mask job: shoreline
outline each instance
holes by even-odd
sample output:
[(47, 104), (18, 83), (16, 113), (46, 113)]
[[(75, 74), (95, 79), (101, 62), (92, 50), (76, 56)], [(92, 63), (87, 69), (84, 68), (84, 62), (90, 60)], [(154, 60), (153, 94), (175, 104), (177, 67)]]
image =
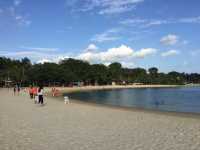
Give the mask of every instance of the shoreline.
[[(126, 89), (147, 88), (168, 88), (185, 87), (192, 87), (192, 86), (176, 85), (107, 85), (103, 86), (90, 86), (74, 87), (54, 87), (59, 90), (61, 94), (66, 93), (79, 92), (84, 91), (101, 90), (118, 89)], [(50, 93), (52, 87), (45, 87), (45, 88), (48, 94), (49, 91)]]
[[(103, 104), (91, 102), (82, 101), (77, 99), (71, 99), (70, 103), (78, 104), (88, 106), (99, 108), (103, 108), (110, 109), (118, 111), (118, 110), (122, 111), (135, 112), (147, 113), (159, 115), (180, 117), (186, 118), (188, 117), (193, 118), (200, 119), (200, 113), (188, 112), (179, 112), (173, 111), (159, 110), (146, 108), (138, 107), (119, 106), (115, 105)], [(51, 95), (51, 98), (59, 100), (57, 99), (60, 99), (61, 101), (61, 96), (57, 97), (52, 97)]]
[[(150, 113), (164, 115), (169, 116), (188, 117), (196, 118), (200, 119), (200, 113), (190, 112), (181, 112), (171, 111), (146, 108), (138, 107), (119, 106), (115, 105), (103, 104), (92, 102), (82, 101), (78, 99), (71, 99), (71, 101), (70, 102), (88, 106), (97, 107), (102, 107), (110, 109), (128, 111), (137, 112)], [(138, 88), (171, 88), (188, 87), (192, 87), (194, 86), (189, 86), (171, 85), (141, 85), (137, 86), (133, 85), (135, 86), (100, 86), (90, 87), (92, 86), (86, 87), (82, 87), (64, 88), (58, 88), (62, 94), (59, 96), (55, 97), (49, 96), (52, 98), (56, 100), (57, 99), (63, 100), (63, 94), (67, 94), (75, 92), (80, 92), (96, 90), (100, 90), (119, 89), (128, 89), (133, 88), (131, 89)]]
[[(62, 97), (64, 95), (62, 94), (67, 94), (77, 92), (83, 92), (97, 90), (102, 90), (121, 89), (130, 89), (149, 88), (179, 88), (183, 87), (187, 88), (194, 87), (199, 87), (200, 85), (126, 85), (128, 86), (120, 85), (111, 86), (113, 85), (109, 86), (92, 86), (74, 87), (57, 87), (57, 89), (59, 89), (61, 94), (57, 97), (53, 97), (53, 98), (58, 99)], [(200, 119), (200, 113), (190, 112), (180, 112), (163, 110), (159, 110), (147, 108), (137, 107), (119, 106), (115, 105), (103, 104), (91, 102), (82, 101), (78, 99), (70, 99), (74, 102), (83, 105), (87, 105), (95, 107), (104, 107), (106, 108), (120, 110), (138, 112), (151, 113), (164, 115), (171, 116), (189, 117), (196, 118)]]

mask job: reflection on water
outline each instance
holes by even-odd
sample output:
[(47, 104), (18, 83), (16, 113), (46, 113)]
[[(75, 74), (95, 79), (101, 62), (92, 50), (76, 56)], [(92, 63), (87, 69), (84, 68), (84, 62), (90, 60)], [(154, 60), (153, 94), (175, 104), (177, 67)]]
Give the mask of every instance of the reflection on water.
[(168, 111), (187, 112), (196, 112), (200, 113), (200, 88), (198, 87), (186, 88), (182, 87), (184, 88), (152, 88), (130, 89), (119, 89), (107, 90), (91, 91), (75, 93), (68, 94), (69, 97), (73, 99), (78, 99), (84, 101), (97, 103), (104, 104), (119, 106), (131, 107), (135, 107), (151, 109), (155, 109)]

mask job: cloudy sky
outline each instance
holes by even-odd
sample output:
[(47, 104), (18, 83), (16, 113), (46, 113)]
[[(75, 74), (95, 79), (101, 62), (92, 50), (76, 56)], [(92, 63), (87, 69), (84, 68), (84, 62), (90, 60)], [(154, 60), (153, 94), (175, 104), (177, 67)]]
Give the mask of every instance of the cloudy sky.
[(200, 40), (199, 36), (200, 32), (200, 0), (59, 0), (55, 1), (47, 0), (0, 0), (0, 56), (4, 56), (17, 59), (28, 57), (35, 63), (48, 61), (53, 62), (57, 62), (65, 58), (71, 57), (88, 61), (92, 63), (100, 63), (109, 64), (116, 61), (121, 62), (124, 67), (139, 67), (148, 68), (153, 66), (158, 67), (161, 71), (166, 72), (174, 70), (182, 72), (200, 72), (200, 67), (198, 66), (200, 55)]

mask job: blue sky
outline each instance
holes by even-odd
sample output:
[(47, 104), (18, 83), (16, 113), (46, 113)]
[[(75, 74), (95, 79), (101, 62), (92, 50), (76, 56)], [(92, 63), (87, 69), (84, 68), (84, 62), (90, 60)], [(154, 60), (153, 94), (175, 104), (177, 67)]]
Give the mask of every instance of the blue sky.
[(199, 42), (200, 26), (200, 0), (59, 0), (55, 1), (45, 0), (0, 0), (0, 56), (4, 56), (17, 59), (28, 57), (35, 63), (48, 61), (51, 62), (58, 62), (65, 58), (71, 57), (88, 61), (92, 63), (100, 63), (109, 64), (116, 61), (120, 62), (125, 67), (141, 67), (148, 68), (153, 66), (158, 67), (160, 71), (165, 72), (175, 70), (181, 72), (200, 72), (200, 68), (198, 65), (198, 59), (200, 56), (200, 46)]

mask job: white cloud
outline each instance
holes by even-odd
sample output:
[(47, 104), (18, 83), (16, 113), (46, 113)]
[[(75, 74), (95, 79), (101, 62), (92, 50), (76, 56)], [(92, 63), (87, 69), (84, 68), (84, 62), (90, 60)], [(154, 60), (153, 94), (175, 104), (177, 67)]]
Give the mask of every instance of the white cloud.
[(99, 52), (87, 52), (79, 54), (79, 55), (75, 58), (80, 59), (94, 63), (109, 63), (117, 61), (122, 62), (127, 62), (128, 59), (139, 58), (143, 58), (150, 55), (154, 54), (158, 51), (157, 50), (152, 48), (142, 49), (138, 51), (135, 51), (131, 48), (125, 45), (121, 45), (120, 47), (112, 48), (108, 49), (107, 51)]
[(117, 48), (113, 48), (109, 49), (105, 52), (100, 53), (101, 59), (103, 61), (110, 61), (108, 60), (113, 61), (118, 60), (132, 56), (134, 52), (134, 50), (129, 47), (125, 45), (121, 45), (121, 46)]
[(132, 6), (114, 6), (116, 7), (111, 7), (103, 9), (99, 12), (100, 15), (109, 14), (117, 14), (125, 12), (132, 10), (135, 6), (130, 7)]
[(170, 50), (166, 52), (164, 52), (160, 55), (163, 57), (165, 57), (174, 56), (179, 54), (180, 52), (176, 50)]
[(16, 16), (15, 19), (17, 20), (21, 20), (22, 18), (22, 16)]
[(64, 33), (69, 31), (73, 29), (72, 26), (67, 26), (67, 27), (63, 29), (59, 29), (55, 31), (58, 33)]
[(18, 59), (26, 57), (30, 58), (33, 62), (41, 63), (48, 62), (53, 62), (57, 63), (67, 58), (72, 58), (79, 59), (87, 61), (91, 63), (98, 63), (109, 64), (113, 62), (120, 62), (125, 67), (134, 67), (134, 59), (137, 58), (143, 58), (154, 54), (158, 51), (156, 49), (150, 48), (143, 49), (136, 51), (130, 47), (126, 46), (127, 45), (122, 45), (118, 47), (111, 48), (104, 51), (99, 51), (101, 50), (96, 51), (94, 51), (98, 49), (96, 45), (92, 44), (91, 44), (85, 49), (90, 49), (90, 51), (87, 51), (83, 50), (83, 52), (78, 54), (60, 53), (57, 52), (59, 51), (46, 51), (46, 49), (42, 49), (42, 52), (39, 48), (38, 50), (34, 49), (33, 49), (29, 51), (25, 50), (12, 52), (0, 51), (0, 56), (10, 57), (11, 58)]
[(26, 13), (19, 12), (21, 13), (19, 13), (18, 7), (21, 3), (21, 0), (18, 0), (14, 1), (13, 5), (10, 6), (6, 9), (5, 10), (7, 13), (7, 17), (13, 18), (11, 19), (16, 22), (17, 25), (22, 26), (28, 26), (33, 22), (27, 17), (30, 16)]
[(95, 35), (95, 37), (91, 39), (92, 41), (97, 42), (101, 42), (99, 43), (104, 42), (111, 41), (115, 41), (120, 39), (120, 37), (113, 36), (103, 33), (104, 34), (99, 34)]
[(43, 64), (46, 63), (52, 63), (54, 61), (47, 59), (43, 59), (36, 62), (37, 63)]
[(123, 20), (119, 22), (120, 24), (128, 26), (136, 26), (136, 25), (140, 27), (141, 28), (147, 28), (149, 27), (161, 25), (174, 23), (174, 21), (170, 19), (166, 20), (152, 19), (148, 19), (132, 18), (128, 18), (130, 19)]
[(124, 45), (121, 46), (117, 48), (112, 48), (107, 50), (107, 51), (95, 53), (89, 52), (80, 54), (77, 58), (80, 59), (85, 60), (91, 62), (110, 62), (117, 61), (121, 59), (126, 58), (130, 56), (132, 56), (133, 52), (133, 50), (131, 48)]
[(56, 55), (55, 53), (54, 57), (41, 58), (35, 63), (42, 63), (40, 64), (49, 63), (57, 63), (58, 65), (59, 62), (68, 58), (73, 58), (67, 55), (69, 54), (62, 54)]
[(25, 16), (18, 15), (16, 15), (14, 16), (16, 21), (18, 24), (18, 25), (29, 26), (31, 23), (30, 19), (29, 21)]
[[(120, 62), (123, 68), (132, 68), (136, 67), (135, 63), (131, 61), (130, 62), (126, 61), (122, 61)], [(105, 62), (104, 65), (108, 66), (113, 62)]]
[(90, 44), (85, 50), (85, 52), (94, 52), (98, 50), (98, 47), (94, 44)]
[(194, 50), (189, 53), (193, 56), (199, 56), (200, 52), (200, 50)]
[(20, 58), (26, 57), (35, 58), (33, 59), (38, 58), (39, 58), (47, 56), (48, 55), (40, 52), (34, 51), (19, 51), (9, 52), (3, 51), (5, 52), (1, 52), (0, 55), (3, 56), (14, 58), (17, 58), (15, 57)]
[(24, 49), (37, 51), (44, 52), (55, 52), (59, 50), (58, 48), (47, 48), (41, 47), (43, 48), (39, 47), (31, 47), (21, 46), (20, 48)]
[(183, 64), (183, 66), (186, 66), (190, 63), (188, 61), (184, 61)]
[(148, 27), (161, 25), (173, 23), (171, 21), (165, 20), (149, 20), (151, 21), (147, 21), (146, 24), (142, 25), (144, 26), (141, 26), (147, 28)]
[(143, 0), (122, 0), (124, 1), (120, 0), (104, 0), (104, 2), (102, 4), (104, 8), (98, 13), (101, 14), (112, 14), (121, 13), (133, 10), (137, 4), (143, 2)]
[(143, 19), (127, 19), (119, 22), (121, 23), (119, 24), (128, 25), (132, 25), (145, 23), (147, 20)]
[(97, 56), (99, 56), (98, 53), (87, 52), (79, 54), (76, 58), (79, 59), (84, 60), (90, 62), (94, 62), (92, 63), (97, 62), (98, 62), (100, 58)]
[(21, 4), (21, 0), (14, 0), (14, 6), (16, 6), (16, 7), (20, 5)]
[(178, 20), (178, 22), (183, 23), (200, 23), (200, 16), (198, 16), (196, 17), (182, 18)]
[(174, 45), (178, 42), (179, 38), (178, 36), (173, 34), (170, 34), (161, 38), (160, 42), (165, 45)]
[(85, 12), (93, 10), (98, 10), (98, 14), (102, 15), (106, 14), (108, 15), (113, 14), (117, 14), (130, 11), (134, 9), (138, 3), (140, 3), (144, 1), (145, 0), (88, 0), (84, 1), (84, 5), (82, 2), (81, 4), (81, 0), (73, 0), (72, 2), (68, 2), (67, 5), (70, 7), (72, 7), (73, 11), (83, 11)]
[(54, 52), (53, 50), (51, 53), (47, 51), (37, 51), (33, 50), (29, 51), (25, 50), (20, 50), (22, 51), (15, 51), (11, 52), (7, 51), (0, 51), (0, 56), (7, 57), (15, 59), (20, 59), (26, 57), (30, 58), (33, 62), (39, 63), (50, 62), (58, 63), (60, 61), (70, 57), (72, 58), (74, 57), (70, 55), (72, 54), (66, 53), (59, 53), (56, 51)]
[(135, 52), (133, 56), (137, 58), (143, 58), (149, 55), (155, 54), (157, 51), (156, 49), (152, 48), (145, 48), (140, 50), (136, 52)]
[(121, 39), (121, 38), (118, 34), (120, 33), (122, 29), (120, 28), (114, 28), (110, 29), (100, 34), (96, 34), (91, 40), (91, 41), (96, 42), (103, 43), (101, 42), (115, 41)]
[(131, 62), (121, 62), (122, 66), (122, 67), (127, 68), (132, 68), (136, 67), (135, 63)]
[(190, 24), (188, 23), (193, 24), (200, 24), (200, 16), (196, 16), (198, 17), (189, 17), (185, 18), (169, 19), (145, 19), (131, 18), (120, 21), (119, 23), (123, 25), (130, 26), (136, 26), (136, 25), (142, 28), (146, 28), (155, 26), (171, 24)]
[(14, 17), (16, 17), (16, 11), (15, 7), (11, 6), (8, 8), (8, 10), (9, 14)]
[(4, 10), (0, 8), (0, 14), (4, 12)]
[(183, 40), (182, 43), (184, 45), (186, 45), (190, 43), (189, 41), (185, 40)]

